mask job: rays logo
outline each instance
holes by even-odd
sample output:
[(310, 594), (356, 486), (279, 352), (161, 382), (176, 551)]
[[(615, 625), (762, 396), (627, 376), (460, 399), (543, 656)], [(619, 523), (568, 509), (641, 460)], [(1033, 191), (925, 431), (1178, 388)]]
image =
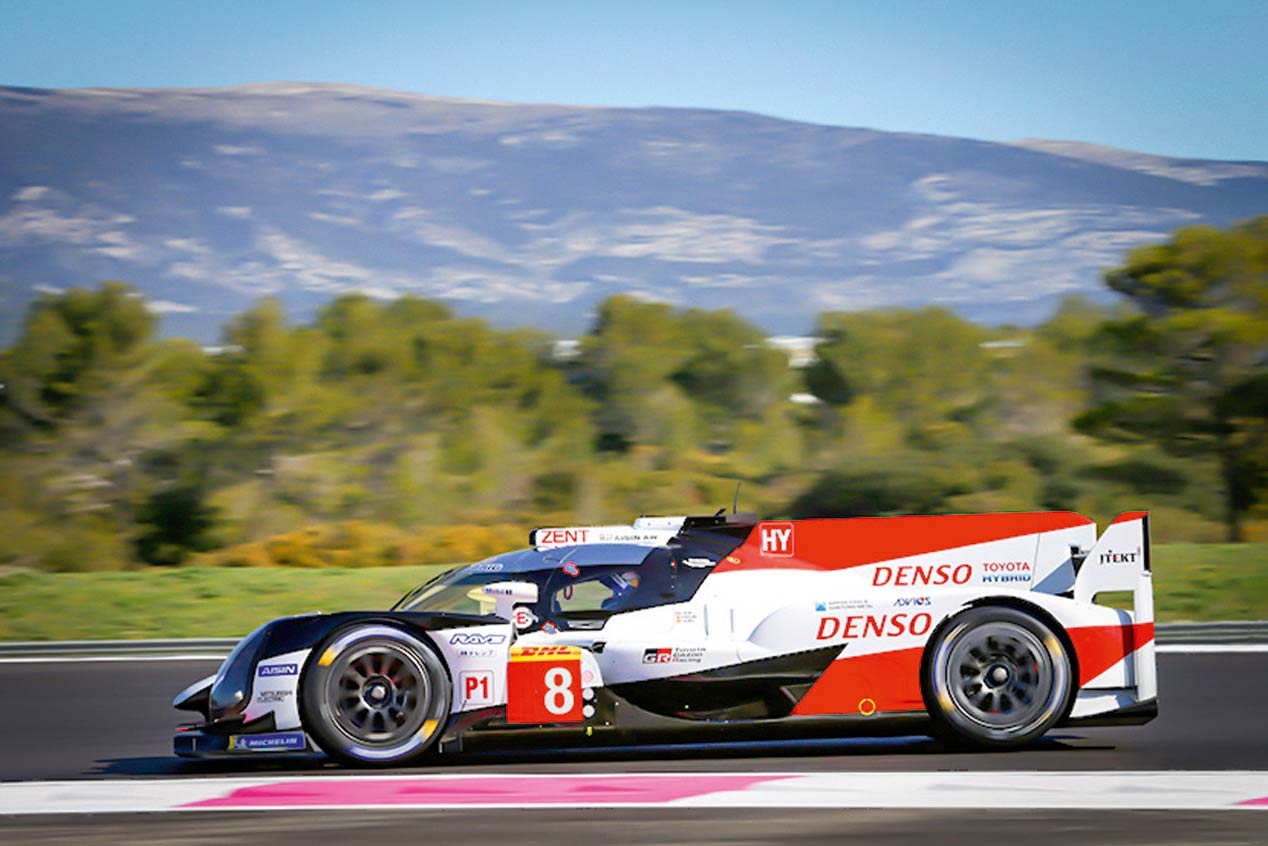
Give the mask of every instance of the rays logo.
[(487, 633), (471, 632), (469, 633), (459, 632), (452, 634), (448, 642), (452, 645), (494, 645), (503, 643), (506, 639), (506, 635), (498, 633)]

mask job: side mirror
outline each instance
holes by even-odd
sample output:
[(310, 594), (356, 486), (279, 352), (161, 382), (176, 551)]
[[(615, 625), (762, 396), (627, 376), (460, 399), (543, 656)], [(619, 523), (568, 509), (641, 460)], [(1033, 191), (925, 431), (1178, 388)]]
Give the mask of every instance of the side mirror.
[(535, 583), (518, 581), (507, 581), (487, 584), (479, 588), (482, 596), (493, 601), (494, 605), (494, 615), (509, 622), (513, 621), (514, 609), (516, 605), (526, 604), (531, 605), (538, 601), (538, 587)]

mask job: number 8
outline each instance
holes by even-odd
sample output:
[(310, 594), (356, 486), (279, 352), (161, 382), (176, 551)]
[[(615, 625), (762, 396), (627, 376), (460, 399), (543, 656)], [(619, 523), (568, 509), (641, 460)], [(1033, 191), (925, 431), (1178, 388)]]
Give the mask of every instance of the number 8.
[(545, 681), (547, 688), (544, 703), (547, 711), (555, 715), (564, 715), (572, 711), (575, 701), (574, 695), (570, 688), (572, 683), (572, 675), (566, 667), (553, 667), (545, 673)]

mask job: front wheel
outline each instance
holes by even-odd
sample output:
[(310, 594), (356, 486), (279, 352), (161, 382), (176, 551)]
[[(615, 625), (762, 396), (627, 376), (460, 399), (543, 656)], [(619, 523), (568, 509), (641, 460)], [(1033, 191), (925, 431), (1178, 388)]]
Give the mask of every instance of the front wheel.
[(317, 658), (304, 675), (301, 708), (303, 723), (325, 753), (344, 762), (395, 765), (416, 759), (433, 745), (449, 714), (452, 687), (441, 660), (429, 646), (405, 631), (383, 624), (341, 631), (314, 653)]
[(1071, 662), (1060, 639), (1042, 620), (1011, 607), (983, 606), (967, 610), (950, 620), (931, 644), (924, 678), (927, 706), (940, 736), (985, 748), (1006, 748), (1031, 744), (1061, 720), (1068, 710), (1074, 690)]

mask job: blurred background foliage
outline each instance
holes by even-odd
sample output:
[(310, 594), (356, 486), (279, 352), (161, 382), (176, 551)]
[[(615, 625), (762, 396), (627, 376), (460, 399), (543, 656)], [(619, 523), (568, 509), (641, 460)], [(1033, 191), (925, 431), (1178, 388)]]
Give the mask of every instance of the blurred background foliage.
[(590, 334), (567, 344), (538, 331), (496, 329), (415, 297), (386, 302), (348, 294), (328, 303), (308, 325), (294, 325), (269, 298), (229, 321), (219, 348), (155, 337), (155, 320), (135, 291), (119, 282), (42, 297), (29, 309), (20, 338), (0, 355), (0, 523), (5, 531), (0, 567), (62, 571), (127, 569), (144, 565), (362, 567), (466, 561), (522, 545), (534, 525), (628, 521), (639, 514), (709, 512), (730, 503), (740, 481), (740, 505), (772, 518), (1072, 508), (1105, 522), (1123, 509), (1150, 508), (1158, 541), (1268, 540), (1268, 216), (1224, 230), (1196, 226), (1133, 252), (1106, 279), (1123, 301), (1111, 309), (1073, 298), (1042, 326), (985, 328), (939, 308), (820, 314), (811, 360), (799, 362), (731, 310), (683, 310), (622, 295), (603, 301)]

